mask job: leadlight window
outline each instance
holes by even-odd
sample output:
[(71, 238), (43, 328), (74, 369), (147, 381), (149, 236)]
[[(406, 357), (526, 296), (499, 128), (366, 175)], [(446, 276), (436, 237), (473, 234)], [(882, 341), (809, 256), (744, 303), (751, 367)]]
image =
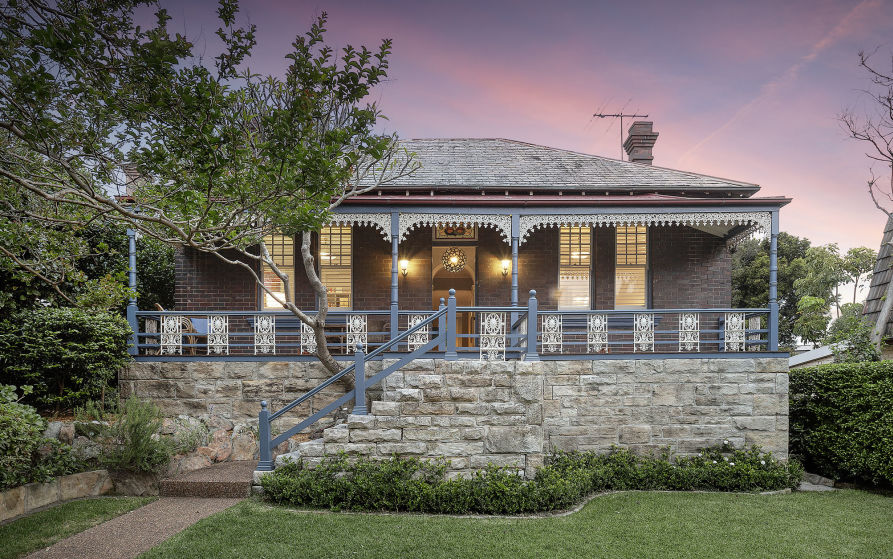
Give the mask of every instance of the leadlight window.
[[(294, 298), (295, 250), (293, 237), (277, 234), (264, 236), (264, 243), (272, 260), (280, 271), (289, 277), (289, 297)], [(264, 286), (274, 293), (282, 300), (286, 299), (284, 284), (278, 275), (274, 273), (270, 266), (263, 265), (263, 276)], [(263, 309), (270, 309), (277, 310), (284, 306), (277, 302), (275, 298), (264, 290), (263, 297)]]
[(591, 248), (591, 227), (561, 227), (559, 234), (559, 248), (560, 252), (559, 273), (558, 308), (567, 310), (580, 309), (588, 310), (590, 306)]
[(647, 307), (647, 226), (617, 226), (616, 231), (615, 293), (615, 309), (638, 309)]
[(331, 226), (322, 228), (319, 237), (319, 259), (320, 279), (327, 288), (328, 308), (351, 308), (352, 276), (352, 232), (350, 226)]

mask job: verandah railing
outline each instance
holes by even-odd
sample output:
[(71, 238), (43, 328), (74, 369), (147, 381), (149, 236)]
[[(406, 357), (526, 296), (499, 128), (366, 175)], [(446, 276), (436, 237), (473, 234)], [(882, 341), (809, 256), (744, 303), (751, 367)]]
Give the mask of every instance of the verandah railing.
[[(365, 352), (387, 345), (389, 353), (409, 353), (443, 331), (449, 343), (438, 350), (440, 356), (489, 359), (529, 359), (612, 354), (745, 352), (770, 350), (767, 309), (683, 309), (538, 311), (534, 290), (526, 306), (456, 307), (454, 294), (440, 306), (446, 309), (445, 321), (428, 322), (427, 318), (440, 311), (399, 311), (398, 332), (423, 324), (410, 335), (393, 344), (389, 311), (330, 311), (325, 335), (328, 348), (335, 356), (349, 356), (359, 344)], [(187, 357), (291, 356), (312, 359), (317, 349), (313, 331), (288, 312), (208, 312), (138, 311), (133, 351), (141, 359), (163, 359), (182, 356)]]

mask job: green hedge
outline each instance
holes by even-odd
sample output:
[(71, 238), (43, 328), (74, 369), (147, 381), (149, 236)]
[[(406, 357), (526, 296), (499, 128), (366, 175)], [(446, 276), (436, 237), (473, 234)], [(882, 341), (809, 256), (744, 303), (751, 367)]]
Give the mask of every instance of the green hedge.
[(32, 407), (16, 402), (15, 387), (0, 385), (0, 490), (33, 482), (45, 482), (57, 476), (84, 470), (85, 466), (81, 461), (74, 457), (69, 446), (43, 436), (47, 423)]
[(807, 470), (834, 479), (893, 486), (893, 361), (876, 362), (832, 364), (809, 368), (795, 369), (790, 372), (790, 451), (801, 458)]
[(533, 480), (526, 480), (512, 469), (492, 467), (476, 473), (470, 478), (446, 479), (446, 462), (395, 457), (384, 461), (358, 460), (352, 463), (345, 454), (327, 458), (313, 469), (300, 462), (285, 464), (261, 479), (265, 498), (276, 503), (297, 506), (362, 511), (401, 511), (443, 514), (518, 514), (566, 509), (578, 503), (586, 496), (597, 491), (637, 489), (648, 490), (692, 490), (747, 491), (774, 490), (798, 486), (802, 472), (796, 463), (782, 463), (754, 448), (748, 451), (733, 451), (727, 448), (705, 450), (699, 456), (670, 459), (666, 454), (656, 458), (637, 456), (626, 450), (615, 449), (610, 454), (582, 453), (560, 453), (550, 457), (548, 465), (538, 470)]
[(30, 385), (35, 389), (25, 401), (42, 409), (71, 409), (92, 399), (97, 400), (103, 396), (107, 388), (115, 386), (117, 371), (128, 362), (127, 339), (130, 330), (125, 318), (107, 313), (96, 313), (70, 308), (45, 308), (20, 312), (0, 324), (0, 383), (19, 386)]

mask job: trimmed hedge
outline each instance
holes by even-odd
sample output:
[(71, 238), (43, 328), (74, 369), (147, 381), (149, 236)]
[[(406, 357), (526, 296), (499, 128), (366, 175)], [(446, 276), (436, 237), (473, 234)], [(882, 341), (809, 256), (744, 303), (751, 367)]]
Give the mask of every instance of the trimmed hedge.
[(762, 454), (757, 446), (746, 452), (725, 447), (705, 450), (696, 457), (681, 457), (671, 461), (667, 453), (657, 458), (636, 456), (627, 450), (614, 449), (610, 454), (582, 453), (559, 453), (552, 456), (546, 466), (538, 470), (533, 480), (525, 480), (516, 470), (492, 466), (467, 478), (446, 479), (446, 462), (395, 457), (384, 461), (358, 460), (352, 463), (345, 454), (327, 458), (315, 468), (309, 468), (301, 461), (283, 465), (261, 479), (265, 498), (276, 503), (297, 506), (359, 511), (398, 511), (443, 514), (520, 514), (566, 509), (578, 503), (586, 496), (597, 491), (634, 489), (656, 490), (761, 491), (797, 487), (802, 474), (798, 464), (778, 462), (769, 454)]
[(790, 446), (792, 454), (799, 456), (808, 470), (833, 479), (893, 486), (893, 361), (830, 364), (790, 371)]
[(45, 308), (21, 312), (0, 324), (0, 383), (18, 386), (33, 385), (33, 393), (24, 401), (41, 409), (71, 409), (92, 399), (99, 400), (108, 388), (114, 387), (118, 370), (129, 361), (127, 337), (131, 331), (125, 319), (117, 315), (91, 312), (70, 308)]

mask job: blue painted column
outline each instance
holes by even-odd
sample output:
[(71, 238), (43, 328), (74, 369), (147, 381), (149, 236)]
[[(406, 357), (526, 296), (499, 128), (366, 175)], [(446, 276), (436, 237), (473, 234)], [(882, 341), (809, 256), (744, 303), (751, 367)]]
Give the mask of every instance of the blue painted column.
[(391, 339), (397, 336), (399, 327), (399, 306), (398, 308), (399, 286), (398, 254), (399, 232), (399, 212), (392, 212), (390, 230), (391, 235), (392, 251), (391, 289), (390, 328)]
[(779, 325), (779, 307), (777, 299), (777, 271), (778, 267), (777, 262), (777, 242), (779, 231), (779, 210), (777, 209), (771, 213), (770, 259), (769, 296), (769, 351), (778, 351)]
[(271, 444), (271, 434), (269, 414), (266, 401), (261, 401), (261, 410), (259, 414), (258, 434), (259, 454), (259, 461), (255, 469), (258, 471), (273, 471), (274, 467)]
[(519, 233), (520, 227), (518, 214), (513, 214), (511, 224), (511, 244), (512, 256), (511, 285), (511, 306), (518, 306), (518, 301), (519, 279), (518, 268)]
[(129, 261), (128, 284), (131, 291), (126, 310), (126, 317), (132, 331), (129, 341), (128, 353), (132, 355), (138, 355), (138, 323), (136, 315), (137, 308), (136, 289), (137, 285), (136, 268), (136, 234), (135, 230), (128, 228), (126, 232), (128, 237)]
[(458, 359), (457, 348), (457, 342), (456, 338), (457, 334), (457, 315), (456, 306), (455, 289), (450, 289), (447, 303), (446, 344), (446, 351), (444, 357), (445, 361), (453, 361)]

